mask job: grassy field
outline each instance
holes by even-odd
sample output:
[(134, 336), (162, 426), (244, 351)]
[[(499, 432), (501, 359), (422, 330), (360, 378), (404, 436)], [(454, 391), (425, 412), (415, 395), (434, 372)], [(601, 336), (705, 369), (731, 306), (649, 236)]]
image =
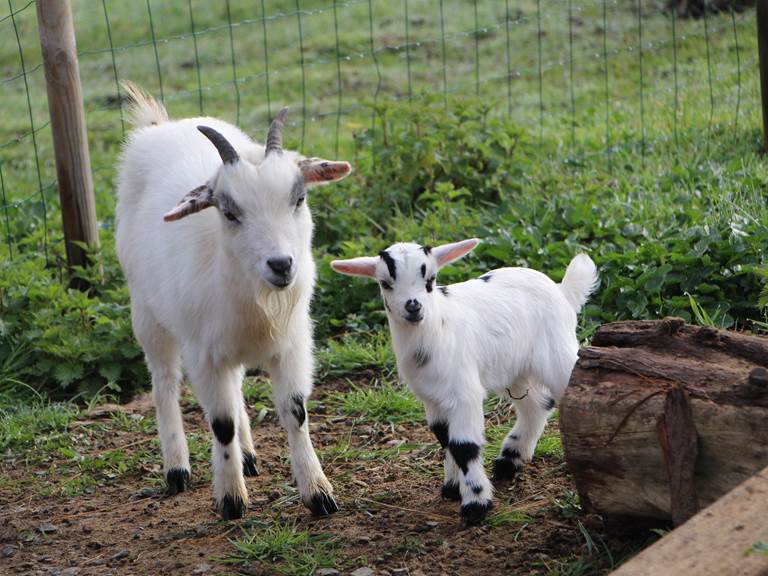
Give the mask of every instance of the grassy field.
[[(619, 318), (651, 318), (674, 314), (696, 322), (759, 331), (767, 326), (758, 300), (765, 276), (768, 239), (768, 161), (761, 155), (754, 11), (674, 20), (656, 2), (644, 1), (641, 19), (633, 2), (589, 0), (534, 2), (412, 0), (408, 2), (276, 0), (219, 2), (151, 0), (151, 27), (146, 2), (73, 0), (102, 244), (97, 257), (104, 272), (91, 295), (67, 291), (46, 97), (32, 4), (16, 0), (0, 8), (0, 232), (0, 571), (26, 573), (76, 565), (82, 574), (122, 571), (134, 573), (190, 572), (311, 574), (316, 568), (410, 570), (410, 574), (525, 573), (582, 575), (603, 573), (657, 536), (643, 527), (626, 532), (582, 511), (567, 474), (556, 421), (552, 422), (526, 475), (498, 491), (498, 508), (485, 527), (457, 532), (454, 506), (439, 501), (439, 453), (423, 422), (421, 406), (398, 382), (375, 286), (331, 274), (329, 259), (377, 252), (398, 239), (435, 244), (475, 235), (485, 240), (471, 257), (444, 272), (443, 284), (504, 264), (536, 267), (559, 279), (573, 254), (586, 250), (599, 265), (602, 285), (582, 316), (579, 336), (586, 341), (599, 323)], [(319, 361), (316, 396), (310, 406), (313, 438), (342, 503), (341, 516), (317, 522), (305, 516), (289, 479), (285, 445), (262, 379), (249, 380), (246, 391), (263, 475), (248, 482), (254, 500), (248, 521), (231, 525), (216, 522), (210, 506), (209, 438), (200, 410), (190, 396), (183, 403), (194, 469), (194, 490), (183, 498), (164, 498), (154, 417), (146, 397), (103, 409), (104, 401), (128, 400), (148, 382), (139, 350), (130, 333), (127, 290), (113, 253), (115, 163), (124, 134), (114, 72), (161, 96), (173, 117), (206, 113), (237, 122), (257, 139), (263, 137), (270, 114), (284, 104), (292, 107), (286, 143), (310, 155), (350, 159), (356, 173), (342, 184), (313, 191), (319, 278), (314, 307)], [(514, 418), (510, 405), (493, 398), (487, 403), (489, 458)], [(17, 29), (27, 74), (21, 75)]]

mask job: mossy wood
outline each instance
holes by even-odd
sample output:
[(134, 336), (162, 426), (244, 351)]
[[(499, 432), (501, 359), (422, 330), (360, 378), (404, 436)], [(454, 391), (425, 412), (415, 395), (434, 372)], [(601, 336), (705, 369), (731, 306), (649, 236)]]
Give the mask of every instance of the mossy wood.
[(561, 407), (561, 428), (568, 469), (574, 478), (585, 508), (607, 515), (631, 515), (672, 520), (678, 525), (768, 465), (768, 338), (684, 324), (682, 319), (670, 318), (659, 321), (617, 322), (600, 327), (591, 346), (582, 349)]

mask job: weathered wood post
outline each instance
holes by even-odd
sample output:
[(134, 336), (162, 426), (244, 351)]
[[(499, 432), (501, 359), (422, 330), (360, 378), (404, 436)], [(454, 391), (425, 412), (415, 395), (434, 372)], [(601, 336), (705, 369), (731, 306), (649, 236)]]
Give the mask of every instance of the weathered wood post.
[[(81, 242), (93, 247), (98, 246), (99, 240), (89, 152), (72, 14), (70, 0), (37, 0), (37, 16), (46, 80), (49, 109), (62, 214), (67, 260), (70, 267), (88, 265), (87, 253), (75, 242)], [(73, 280), (72, 285), (84, 289), (83, 283)]]
[(759, 60), (761, 83), (762, 105), (763, 127), (763, 148), (764, 152), (768, 153), (768, 0), (757, 0), (757, 30), (758, 40)]

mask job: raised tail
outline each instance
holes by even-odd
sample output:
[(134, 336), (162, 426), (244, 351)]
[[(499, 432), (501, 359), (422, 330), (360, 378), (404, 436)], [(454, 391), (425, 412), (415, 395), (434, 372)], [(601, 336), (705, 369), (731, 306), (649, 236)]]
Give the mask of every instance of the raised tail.
[(128, 114), (129, 120), (135, 128), (140, 128), (160, 124), (169, 120), (168, 114), (164, 106), (147, 93), (129, 81), (123, 81), (121, 84), (127, 95), (129, 100), (128, 109)]
[(585, 254), (577, 254), (568, 265), (564, 278), (559, 285), (562, 292), (575, 311), (578, 313), (586, 302), (590, 294), (593, 293), (599, 284), (599, 280), (596, 267), (591, 258)]

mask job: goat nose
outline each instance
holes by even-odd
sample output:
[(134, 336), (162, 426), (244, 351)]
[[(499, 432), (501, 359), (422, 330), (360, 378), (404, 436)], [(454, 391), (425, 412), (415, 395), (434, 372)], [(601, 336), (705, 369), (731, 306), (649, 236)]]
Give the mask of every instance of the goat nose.
[(418, 300), (411, 299), (406, 302), (405, 307), (406, 311), (410, 313), (417, 313), (421, 310), (422, 306)]
[(292, 266), (292, 257), (288, 256), (289, 257), (282, 257), (272, 258), (268, 259), (267, 263), (269, 267), (276, 275), (284, 277), (287, 276)]

